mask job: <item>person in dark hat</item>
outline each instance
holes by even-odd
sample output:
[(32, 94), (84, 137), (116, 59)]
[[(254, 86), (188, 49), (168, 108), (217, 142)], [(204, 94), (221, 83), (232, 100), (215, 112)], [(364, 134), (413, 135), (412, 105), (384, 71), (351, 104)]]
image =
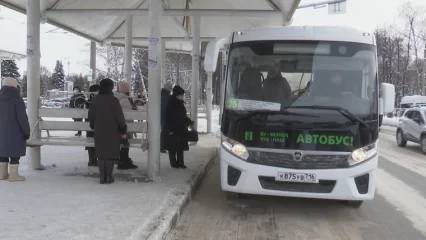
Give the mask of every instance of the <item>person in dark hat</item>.
[[(72, 108), (84, 108), (86, 101), (84, 94), (81, 93), (81, 91), (80, 87), (76, 86), (73, 89), (74, 94), (73, 95), (70, 100), (70, 104), (69, 107)], [(84, 119), (75, 118), (77, 119), (72, 119), (76, 122), (82, 122), (83, 120)], [(79, 131), (74, 135), (76, 136), (81, 136), (83, 132)]]
[[(98, 84), (94, 84), (89, 87), (89, 93), (88, 98), (86, 104), (86, 108), (89, 109), (90, 107), (91, 102), (94, 98), (99, 90), (99, 86)], [(95, 156), (95, 148), (93, 147), (87, 147), (85, 148), (88, 152), (89, 159), (88, 166), (98, 166), (97, 158)], [(87, 131), (86, 133), (86, 137), (89, 138), (93, 138), (94, 136), (94, 132), (92, 131)], [(88, 120), (90, 119), (85, 119), (86, 122), (90, 121)]]
[(164, 145), (169, 154), (170, 164), (173, 168), (186, 168), (184, 161), (184, 151), (189, 151), (188, 136), (188, 127), (193, 123), (191, 119), (187, 116), (187, 112), (184, 103), (184, 96), (185, 92), (183, 88), (177, 85), (173, 89), (173, 93), (170, 97), (167, 104), (166, 111), (164, 130), (164, 134), (166, 134)]
[(100, 172), (100, 183), (103, 184), (109, 184), (115, 181), (112, 175), (114, 166), (114, 162), (120, 158), (120, 150), (121, 140), (127, 137), (127, 127), (122, 109), (118, 99), (113, 95), (114, 84), (111, 79), (106, 78), (100, 81), (99, 93), (91, 102), (88, 116), (90, 124), (90, 128), (94, 130), (95, 152), (95, 156), (98, 160), (98, 164)]

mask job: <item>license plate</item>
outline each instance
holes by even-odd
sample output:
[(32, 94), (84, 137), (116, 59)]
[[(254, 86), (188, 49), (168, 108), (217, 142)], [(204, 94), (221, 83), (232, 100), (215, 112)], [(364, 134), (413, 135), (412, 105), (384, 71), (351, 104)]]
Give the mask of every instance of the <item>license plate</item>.
[(318, 183), (317, 175), (314, 173), (299, 173), (283, 172), (279, 172), (276, 178), (276, 181), (284, 181), (293, 182), (312, 183)]

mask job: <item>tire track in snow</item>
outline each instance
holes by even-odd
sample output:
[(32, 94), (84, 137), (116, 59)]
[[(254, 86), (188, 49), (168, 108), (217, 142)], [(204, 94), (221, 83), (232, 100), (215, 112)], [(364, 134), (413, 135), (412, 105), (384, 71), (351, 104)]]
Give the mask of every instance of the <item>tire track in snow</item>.
[(377, 182), (377, 190), (378, 194), (384, 197), (386, 201), (392, 204), (398, 211), (402, 212), (404, 216), (412, 222), (414, 228), (421, 232), (426, 238), (426, 200), (416, 191), (408, 185), (398, 179), (387, 172), (379, 168), (377, 171), (378, 175)]
[(379, 149), (379, 154), (387, 160), (418, 174), (426, 177), (426, 158), (420, 154), (411, 151), (403, 150), (402, 149), (393, 147), (389, 144), (385, 142), (381, 141)]

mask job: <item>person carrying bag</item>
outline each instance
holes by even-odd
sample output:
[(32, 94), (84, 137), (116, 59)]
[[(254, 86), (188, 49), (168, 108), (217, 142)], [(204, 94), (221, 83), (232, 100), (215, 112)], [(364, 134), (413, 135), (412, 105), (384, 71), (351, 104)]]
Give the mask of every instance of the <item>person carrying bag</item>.
[(187, 116), (187, 112), (183, 101), (185, 92), (184, 89), (177, 85), (173, 89), (173, 94), (169, 99), (167, 104), (165, 120), (165, 124), (163, 133), (165, 137), (164, 141), (165, 150), (168, 150), (170, 162), (170, 165), (174, 168), (187, 168), (184, 163), (184, 151), (189, 151), (189, 144), (190, 134), (187, 128), (193, 123), (191, 119)]

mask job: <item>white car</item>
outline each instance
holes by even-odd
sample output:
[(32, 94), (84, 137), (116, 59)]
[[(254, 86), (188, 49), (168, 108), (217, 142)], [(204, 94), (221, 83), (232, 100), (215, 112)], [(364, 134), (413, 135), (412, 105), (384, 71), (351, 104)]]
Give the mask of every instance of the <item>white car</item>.
[(399, 147), (405, 147), (408, 141), (420, 144), (423, 153), (426, 154), (426, 126), (425, 122), (426, 116), (426, 107), (415, 107), (406, 110), (402, 117), (400, 117), (398, 126), (396, 136), (397, 143)]

